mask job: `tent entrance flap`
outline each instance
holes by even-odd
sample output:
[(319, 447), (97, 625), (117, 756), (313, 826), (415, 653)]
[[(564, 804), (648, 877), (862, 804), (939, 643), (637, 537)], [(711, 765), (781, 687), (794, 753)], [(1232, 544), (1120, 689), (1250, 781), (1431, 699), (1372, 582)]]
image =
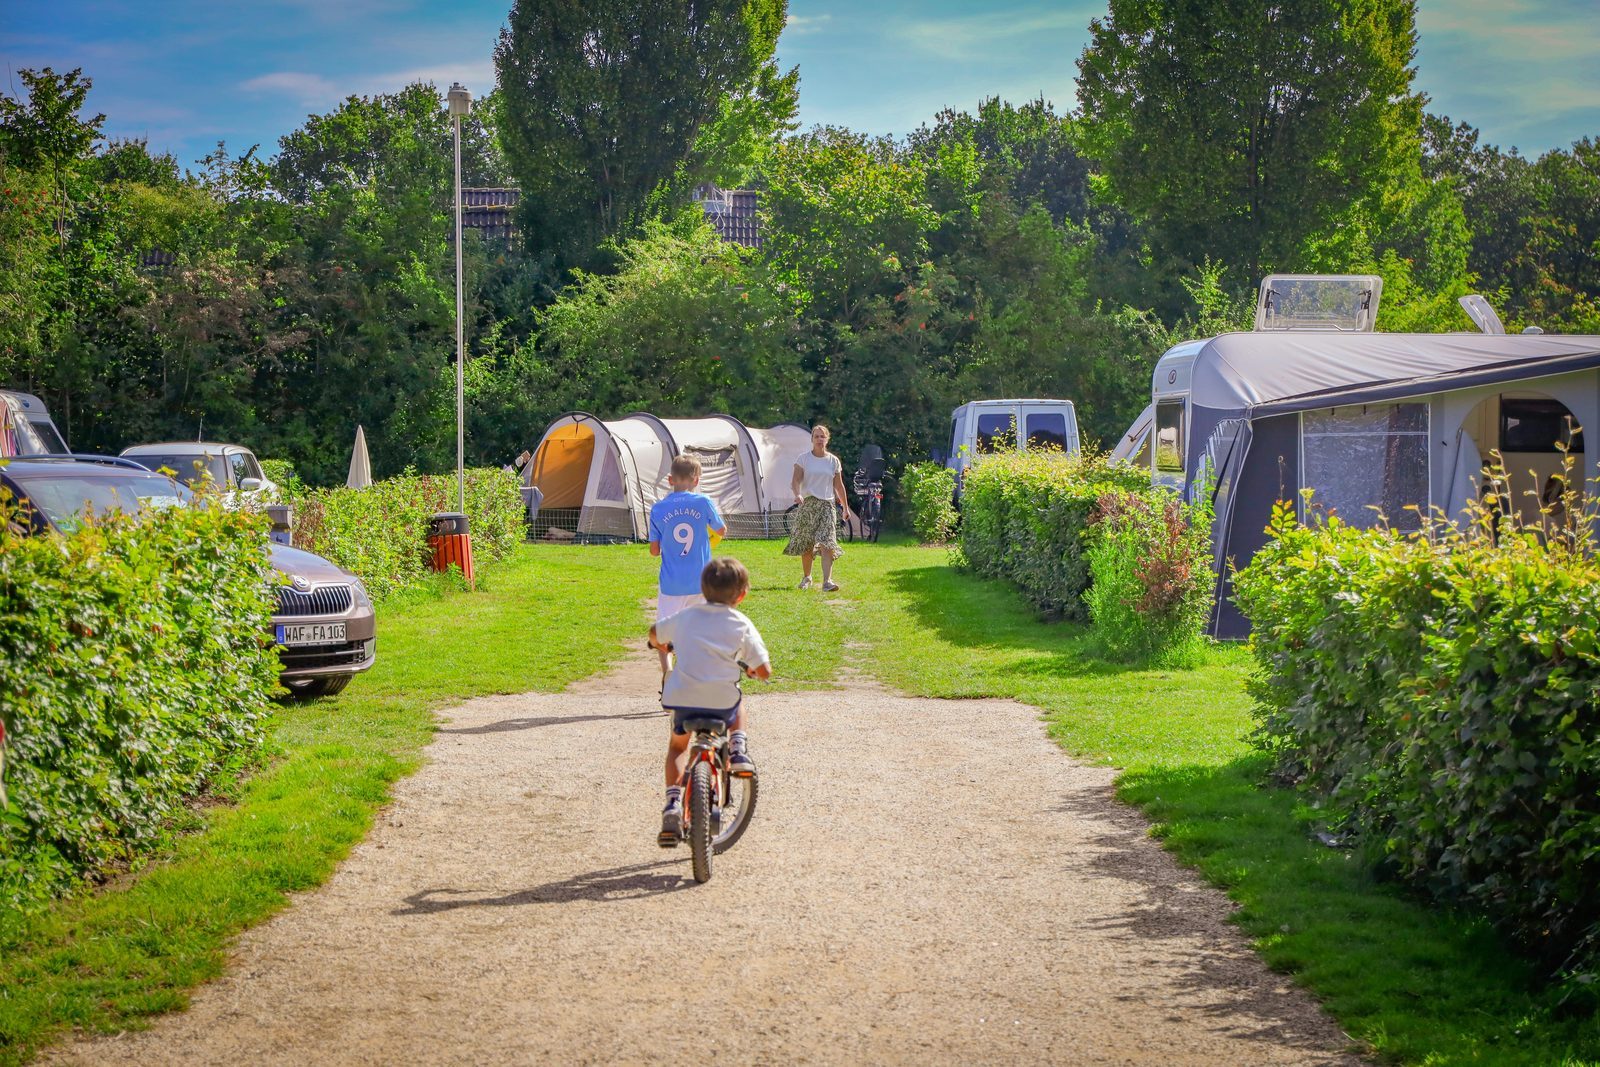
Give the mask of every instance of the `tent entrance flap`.
[(543, 495), (543, 508), (580, 508), (584, 502), (585, 491), (589, 480), (595, 445), (595, 435), (592, 429), (580, 423), (573, 423), (553, 429), (541, 443), (530, 464), (529, 484), (538, 486)]

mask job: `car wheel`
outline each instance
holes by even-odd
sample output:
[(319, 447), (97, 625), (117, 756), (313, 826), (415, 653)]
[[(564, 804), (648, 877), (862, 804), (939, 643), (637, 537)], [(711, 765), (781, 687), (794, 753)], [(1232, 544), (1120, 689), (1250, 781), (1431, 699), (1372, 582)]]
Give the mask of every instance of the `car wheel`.
[(290, 681), (286, 680), (281, 682), (293, 700), (308, 700), (335, 695), (344, 690), (351, 680), (351, 675), (337, 675)]

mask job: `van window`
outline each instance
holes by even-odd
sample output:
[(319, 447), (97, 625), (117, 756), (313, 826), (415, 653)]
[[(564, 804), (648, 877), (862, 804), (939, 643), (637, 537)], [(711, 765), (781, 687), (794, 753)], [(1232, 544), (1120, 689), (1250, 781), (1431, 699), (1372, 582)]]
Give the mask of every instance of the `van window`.
[(1008, 413), (979, 414), (977, 422), (977, 432), (976, 453), (991, 453), (1013, 447), (1015, 440), (1015, 417)]
[(235, 452), (227, 455), (233, 478), (233, 483), (236, 487), (244, 479), (250, 477), (257, 477), (258, 475), (251, 473), (245, 454)]
[(1067, 450), (1066, 422), (1064, 414), (1059, 412), (1052, 413), (1031, 413), (1026, 416), (1027, 448), (1031, 450), (1036, 448), (1055, 449), (1062, 451)]
[(950, 456), (952, 460), (959, 456), (963, 444), (958, 435), (958, 420), (953, 418), (951, 422), (950, 435)]
[(1177, 473), (1183, 473), (1185, 469), (1183, 426), (1183, 400), (1159, 402), (1156, 409), (1156, 419), (1154, 435), (1155, 466), (1158, 471)]

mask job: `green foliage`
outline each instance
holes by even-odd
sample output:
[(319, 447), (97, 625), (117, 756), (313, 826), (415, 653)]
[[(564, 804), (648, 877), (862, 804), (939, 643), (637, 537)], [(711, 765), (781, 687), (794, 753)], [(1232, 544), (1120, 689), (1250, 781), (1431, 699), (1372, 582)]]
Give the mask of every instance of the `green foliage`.
[(1211, 515), (1208, 506), (1187, 506), (1173, 493), (1146, 487), (1139, 491), (1114, 491), (1102, 493), (1093, 519), (1088, 558), (1091, 582), (1083, 596), (1097, 636), (1110, 659), (1184, 668), (1197, 664), (1204, 644), (1203, 631), (1210, 613), (1215, 585), (1210, 548)]
[(980, 575), (1013, 581), (1042, 614), (1077, 619), (1089, 617), (1084, 595), (1090, 586), (1089, 530), (1102, 494), (1113, 490), (1136, 491), (1149, 489), (1148, 474), (1123, 464), (1112, 463), (1096, 453), (1053, 455), (1031, 452), (985, 456), (966, 470), (962, 491), (961, 548), (970, 566)]
[(267, 479), (283, 488), (287, 488), (300, 481), (292, 463), (288, 460), (269, 458), (257, 458), (262, 470)]
[(551, 411), (581, 409), (609, 417), (643, 409), (667, 416), (695, 416), (717, 411), (727, 411), (755, 425), (791, 420), (804, 403), (805, 389), (794, 341), (793, 311), (777, 293), (762, 265), (747, 250), (722, 241), (703, 219), (688, 218), (675, 227), (659, 222), (647, 222), (640, 237), (619, 244), (620, 269), (608, 275), (577, 272), (577, 280), (541, 316), (542, 342), (534, 377), (525, 387), (539, 395)]
[(517, 0), (494, 53), (501, 98), (498, 119), (504, 149), (521, 188), (524, 231), (533, 247), (554, 252), (567, 262), (586, 263), (607, 238), (626, 237), (660, 204), (671, 204), (704, 179), (733, 174), (793, 119), (796, 75), (778, 76), (772, 57), (787, 14), (787, 0), (713, 0), (699, 5), (670, 0)]
[[(457, 511), (458, 496), (455, 477), (406, 474), (358, 490), (345, 487), (305, 490), (294, 496), (294, 546), (310, 551), (358, 575), (374, 597), (380, 599), (424, 581), (429, 571), (428, 524), (432, 514)], [(524, 537), (524, 510), (515, 476), (499, 469), (471, 469), (466, 472), (465, 500), (475, 565), (504, 559)]]
[(921, 542), (941, 544), (950, 541), (955, 532), (959, 516), (954, 504), (956, 478), (954, 470), (937, 463), (914, 463), (906, 466), (899, 479), (900, 487), (909, 510), (912, 530)]
[(1592, 889), (1600, 875), (1600, 817), (1592, 804), (1600, 770), (1600, 569), (1580, 535), (1591, 515), (1548, 535), (1502, 522), (1496, 537), (1487, 518), (1466, 536), (1444, 525), (1414, 535), (1350, 528), (1333, 519), (1315, 529), (1298, 526), (1288, 505), (1279, 505), (1271, 541), (1236, 579), (1239, 603), (1253, 623), (1252, 649), (1260, 669), (1251, 689), (1259, 704), (1258, 742), (1343, 831), (1365, 842), (1405, 879), (1441, 900), (1482, 910), (1550, 967), (1565, 970), (1579, 984), (1592, 982), (1600, 961), (1600, 903)]
[(215, 508), (166, 510), (136, 519), (114, 513), (85, 522), (65, 536), (22, 536), (0, 515), (0, 688), (6, 698), (9, 806), (0, 811), (0, 911), (36, 902), (84, 875), (97, 874), (151, 846), (184, 801), (256, 751), (279, 668), (269, 629), (273, 576), (262, 548), (265, 533), (257, 516)]
[(1322, 0), (1286, 5), (1252, 2), (1224, 7), (1202, 0), (1112, 0), (1108, 16), (1091, 22), (1092, 37), (1079, 62), (1079, 96), (1089, 121), (1084, 128), (1085, 150), (1103, 165), (1111, 194), (1142, 221), (1160, 264), (1192, 265), (1207, 253), (1253, 280), (1269, 269), (1294, 269), (1306, 239), (1333, 229), (1346, 212), (1363, 202), (1385, 211), (1393, 177), (1415, 169), (1421, 122), (1420, 95), (1412, 91), (1415, 0)]

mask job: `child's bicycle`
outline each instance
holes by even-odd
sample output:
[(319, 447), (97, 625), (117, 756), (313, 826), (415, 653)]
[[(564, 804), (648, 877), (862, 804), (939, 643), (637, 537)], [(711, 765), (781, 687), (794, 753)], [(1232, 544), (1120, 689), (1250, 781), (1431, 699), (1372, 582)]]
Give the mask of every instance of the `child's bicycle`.
[[(686, 718), (682, 725), (691, 738), (688, 750), (688, 763), (682, 784), (682, 837), (690, 843), (693, 877), (697, 883), (705, 883), (712, 877), (712, 855), (723, 853), (737, 842), (748, 826), (758, 799), (758, 777), (734, 777), (729, 770), (729, 751), (728, 724), (719, 718)], [(741, 670), (748, 672), (747, 664), (740, 663)]]
[(685, 730), (692, 735), (683, 798), (683, 835), (690, 844), (693, 875), (696, 882), (705, 883), (712, 877), (712, 856), (733, 847), (749, 824), (758, 798), (758, 777), (737, 778), (729, 774), (727, 724), (718, 718), (692, 719), (684, 721)]

